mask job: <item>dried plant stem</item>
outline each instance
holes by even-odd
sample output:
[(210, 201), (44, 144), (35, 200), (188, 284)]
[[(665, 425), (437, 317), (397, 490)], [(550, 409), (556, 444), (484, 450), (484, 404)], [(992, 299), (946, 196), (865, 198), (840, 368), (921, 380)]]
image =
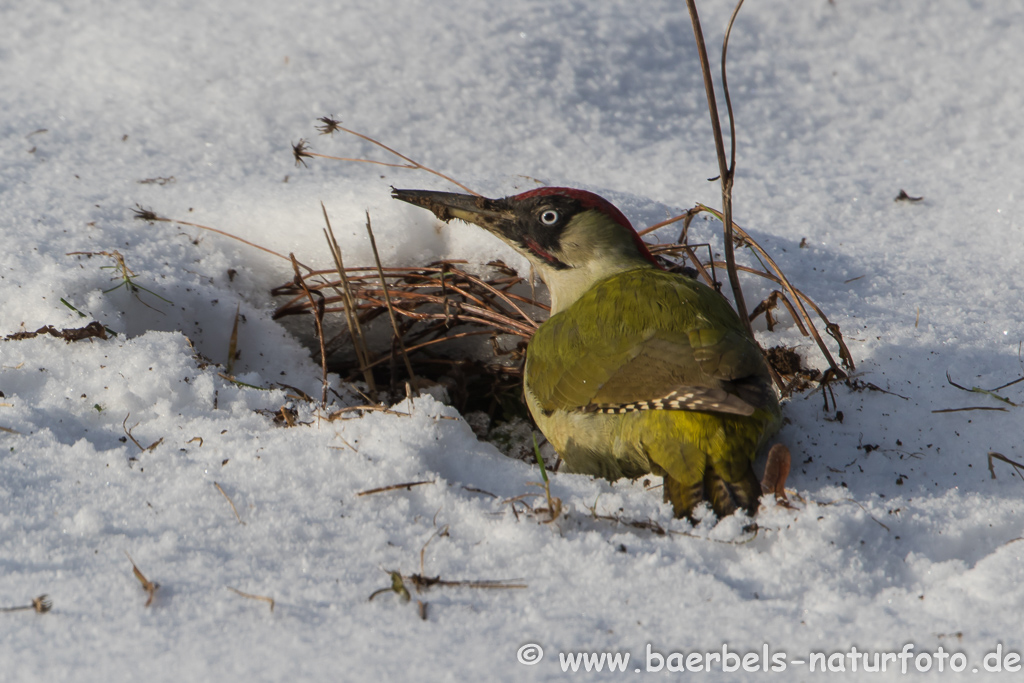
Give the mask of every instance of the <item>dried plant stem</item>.
[[(837, 364), (816, 329), (811, 318), (803, 304), (805, 297), (794, 288), (771, 256), (739, 226), (734, 226), (742, 241), (749, 245), (756, 253), (768, 263), (777, 276), (777, 281), (790, 295), (792, 300), (798, 308), (814, 339), (838, 379), (844, 379), (847, 375)], [(845, 366), (851, 370), (855, 367), (852, 356), (838, 332), (838, 328), (827, 320), (819, 309), (815, 306), (816, 311), (826, 321), (827, 329), (840, 346), (840, 354)], [(699, 208), (723, 220), (722, 213), (698, 203)]]
[(366, 226), (379, 276), (381, 285), (383, 290), (384, 298), (391, 321), (395, 336), (394, 338), (402, 354), (410, 380), (414, 383), (416, 377), (402, 341), (402, 336), (391, 300), (372, 229), (370, 216), (368, 210), (366, 213)]
[(47, 594), (43, 594), (32, 599), (32, 603), (28, 605), (11, 607), (6, 607), (0, 608), (0, 613), (8, 613), (22, 611), (33, 610), (40, 614), (49, 612), (52, 608), (52, 603)]
[(224, 490), (219, 484), (218, 482), (214, 481), (213, 484), (222, 495), (227, 501), (231, 509), (240, 525), (245, 525), (245, 523), (240, 517), (235, 505), (232, 500)]
[(423, 480), (425, 481), (409, 482), (371, 489), (362, 491), (357, 493), (357, 497), (367, 496), (390, 491), (404, 489), (409, 490), (413, 487), (435, 483), (435, 480)]
[[(134, 210), (135, 214), (135, 218), (152, 222), (163, 222), (192, 227), (211, 232), (224, 236), (285, 260), (290, 260), (289, 257), (270, 249), (220, 229), (196, 223), (163, 217), (157, 215), (150, 210), (139, 207)], [(300, 262), (300, 266), (310, 272), (313, 270)]]
[(228, 376), (233, 375), (234, 363), (237, 352), (238, 330), (240, 315), (240, 302), (236, 307), (236, 311), (234, 318), (232, 330), (229, 340), (228, 355), (225, 369)]
[(295, 275), (294, 283), (306, 294), (309, 301), (310, 309), (313, 313), (316, 335), (320, 348), (320, 359), (322, 370), (322, 395), (321, 406), (326, 409), (327, 393), (329, 385), (325, 344), (322, 323), (325, 305), (323, 294), (317, 291), (318, 299), (314, 301), (313, 294), (306, 284), (299, 271), (298, 263), (293, 254), (290, 255)]
[(225, 587), (240, 596), (249, 599), (263, 601), (268, 603), (271, 612), (274, 611), (275, 602), (273, 598), (266, 596), (257, 595), (244, 592), (230, 586)]
[(643, 236), (666, 226), (688, 218), (692, 218), (690, 211), (682, 214), (675, 216), (660, 222), (638, 231), (638, 235)]
[(376, 384), (370, 367), (369, 354), (356, 308), (355, 299), (343, 264), (342, 253), (336, 239), (324, 204), (320, 202), (326, 224), (325, 235), (341, 281), (342, 287), (346, 319), (359, 365), (363, 373), (364, 379), (371, 393), (376, 393)]
[[(698, 49), (698, 54), (704, 81), (718, 161), (722, 190), (725, 254), (730, 285), (733, 292), (735, 305), (742, 322), (752, 337), (753, 333), (735, 266), (733, 239), (732, 206), (731, 201), (734, 167), (734, 157), (732, 166), (726, 160), (721, 126), (707, 53), (699, 18), (694, 0), (686, 0)], [(730, 129), (733, 133), (733, 151), (735, 148), (734, 126), (730, 122)], [(724, 72), (724, 49), (723, 51), (723, 74)]]
[(363, 163), (395, 168), (399, 168), (416, 170), (422, 168), (416, 165), (385, 162), (374, 160), (359, 158), (340, 157), (304, 150), (303, 156), (314, 157), (339, 161)]
[(155, 595), (160, 586), (158, 583), (150, 581), (141, 571), (135, 563), (129, 553), (125, 550), (125, 554), (132, 565), (134, 577), (140, 582), (148, 597), (144, 607), (149, 607), (155, 599)]
[[(478, 193), (448, 176), (426, 166), (406, 156), (376, 140), (366, 135), (344, 127), (340, 125), (335, 121), (331, 121), (331, 130), (339, 130), (369, 142), (374, 145), (396, 156), (410, 164), (410, 168), (423, 170), (439, 177), (451, 183), (465, 191), (476, 196), (480, 196)], [(388, 164), (360, 159), (354, 159), (353, 161), (372, 163), (381, 165), (402, 166), (397, 164)], [(311, 155), (316, 154), (307, 151), (306, 154)]]
[(1024, 471), (1024, 464), (1013, 461), (1001, 453), (990, 451), (988, 454), (988, 466), (992, 480), (997, 478), (995, 472), (993, 461), (995, 459), (1002, 461), (1012, 466), (1017, 472), (1019, 474)]
[(734, 23), (745, 0), (738, 0), (728, 22), (723, 41), (721, 60), (721, 75), (724, 97), (726, 106), (730, 132), (730, 143), (731, 149), (729, 166), (731, 175), (734, 171), (736, 158), (736, 142), (735, 119), (732, 106), (730, 92), (728, 85), (726, 68), (728, 45)]

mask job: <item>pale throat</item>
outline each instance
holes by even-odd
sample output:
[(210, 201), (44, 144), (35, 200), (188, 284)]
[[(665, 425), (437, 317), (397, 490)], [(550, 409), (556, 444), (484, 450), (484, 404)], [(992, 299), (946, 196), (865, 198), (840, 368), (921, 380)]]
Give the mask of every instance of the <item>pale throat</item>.
[(613, 275), (638, 268), (654, 268), (648, 260), (638, 254), (626, 254), (614, 257), (591, 260), (577, 266), (572, 266), (566, 269), (556, 269), (543, 262), (534, 261), (535, 269), (548, 288), (551, 299), (551, 315), (561, 312), (577, 301), (583, 294), (600, 281)]

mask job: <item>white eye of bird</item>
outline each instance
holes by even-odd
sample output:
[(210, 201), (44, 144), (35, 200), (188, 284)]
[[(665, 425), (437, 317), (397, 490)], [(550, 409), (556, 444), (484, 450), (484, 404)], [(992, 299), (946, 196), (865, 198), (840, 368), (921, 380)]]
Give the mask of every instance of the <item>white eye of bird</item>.
[(559, 214), (557, 211), (548, 209), (544, 211), (540, 216), (540, 221), (545, 225), (549, 226), (553, 225), (558, 222), (559, 218)]

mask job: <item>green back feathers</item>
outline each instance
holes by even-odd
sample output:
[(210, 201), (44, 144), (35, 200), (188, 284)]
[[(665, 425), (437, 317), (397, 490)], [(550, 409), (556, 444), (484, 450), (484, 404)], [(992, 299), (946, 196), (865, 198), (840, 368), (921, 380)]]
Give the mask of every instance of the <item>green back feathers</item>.
[(575, 303), (543, 324), (529, 346), (526, 375), (529, 388), (545, 412), (585, 409), (589, 406), (629, 404), (665, 397), (684, 387), (704, 387), (716, 390), (720, 400), (733, 402), (733, 410), (724, 405), (721, 411), (744, 415), (764, 406), (756, 405), (773, 399), (744, 396), (742, 391), (730, 391), (732, 383), (750, 377), (767, 378), (767, 370), (759, 348), (747, 335), (736, 313), (719, 294), (692, 279), (644, 266), (608, 277), (588, 289)]

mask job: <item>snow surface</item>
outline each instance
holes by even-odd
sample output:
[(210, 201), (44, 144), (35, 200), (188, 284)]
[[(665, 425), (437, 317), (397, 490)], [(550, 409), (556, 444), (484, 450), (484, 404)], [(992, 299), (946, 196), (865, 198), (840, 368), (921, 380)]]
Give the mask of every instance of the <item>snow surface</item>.
[[(663, 655), (710, 651), (786, 653), (788, 663), (814, 652), (963, 652), (968, 676), (991, 651), (1022, 653), (1024, 487), (1008, 464), (986, 465), (990, 450), (1022, 462), (1020, 408), (948, 384), (993, 388), (1023, 375), (1024, 249), (1022, 6), (1019, 2), (935, 0), (748, 3), (733, 30), (730, 79), (740, 132), (735, 216), (843, 329), (864, 381), (892, 393), (835, 388), (843, 422), (823, 410), (820, 391), (791, 399), (780, 439), (793, 449), (796, 508), (763, 507), (753, 539), (741, 517), (697, 526), (672, 518), (657, 489), (555, 473), (551, 485), (566, 514), (548, 526), (500, 501), (536, 490), (539, 471), (478, 440), (454, 410), (425, 395), (358, 419), (318, 423), (310, 404), (294, 403), (306, 427), (280, 429), (264, 414), (290, 401), (284, 390), (246, 389), (220, 378), (224, 363), (236, 306), (243, 313), (238, 378), (263, 388), (282, 382), (319, 396), (319, 370), (292, 334), (271, 320), (270, 288), (291, 278), (288, 263), (211, 233), (132, 220), (136, 202), (163, 215), (210, 225), (326, 268), (319, 201), (330, 211), (349, 264), (371, 262), (362, 222), (369, 209), (385, 262), (412, 266), (442, 257), (519, 260), (480, 231), (457, 225), (439, 228), (426, 212), (390, 200), (389, 186), (451, 189), (427, 174), (319, 159), (296, 169), (289, 146), (303, 136), (329, 155), (386, 157), (350, 136), (316, 137), (314, 119), (328, 114), (486, 193), (499, 195), (545, 183), (586, 187), (610, 197), (638, 225), (650, 224), (700, 202), (719, 206), (710, 131), (686, 7), (679, 2), (338, 2), (57, 0), (0, 7), (0, 335), (101, 321), (117, 338), (70, 343), (48, 336), (0, 343), (0, 607), (17, 606), (47, 592), (53, 611), (0, 614), (0, 681), (544, 680), (564, 678), (558, 652), (630, 652), (627, 673), (576, 673), (586, 679), (621, 678), (647, 666), (646, 646)], [(390, 570), (417, 573), (449, 580), (511, 580), (528, 589), (430, 588), (407, 603), (388, 591)], [(66, 255), (117, 249), (147, 291), (114, 290), (109, 258)], [(847, 673), (822, 674), (791, 662), (788, 678), (898, 679), (898, 670), (868, 675), (841, 654)], [(731, 5), (710, 0), (700, 6), (713, 57)], [(810, 343), (788, 326), (761, 341), (797, 345), (820, 367)], [(125, 552), (161, 587), (149, 608)], [(772, 672), (727, 673), (712, 665), (706, 680), (762, 680)], [(531, 642), (546, 650), (539, 664), (520, 665), (516, 652)], [(662, 535), (594, 515), (656, 523), (679, 534)], [(358, 498), (358, 491), (412, 481), (434, 483)], [(238, 596), (226, 587), (275, 598), (276, 608)], [(1017, 404), (1024, 401), (1023, 382), (999, 392)], [(1005, 411), (932, 412), (975, 405)], [(902, 188), (922, 202), (893, 202)]]

